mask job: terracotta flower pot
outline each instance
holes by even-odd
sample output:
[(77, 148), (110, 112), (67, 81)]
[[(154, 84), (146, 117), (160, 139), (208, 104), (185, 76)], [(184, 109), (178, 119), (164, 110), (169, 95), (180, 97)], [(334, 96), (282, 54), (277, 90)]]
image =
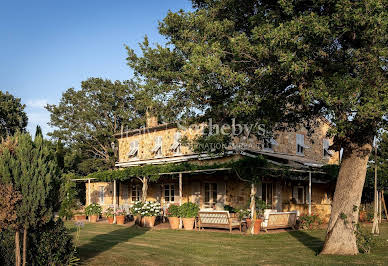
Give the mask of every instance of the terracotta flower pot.
[(116, 223), (120, 225), (123, 225), (125, 222), (125, 216), (123, 215), (119, 215), (121, 216), (116, 216)]
[(179, 229), (179, 227), (180, 219), (177, 217), (168, 217), (169, 222), (171, 229)]
[(144, 217), (143, 218), (143, 226), (149, 228), (153, 228), (155, 224), (156, 216), (146, 216)]
[(193, 230), (194, 226), (195, 218), (182, 218), (183, 224), (185, 230)]
[(89, 218), (91, 223), (96, 223), (99, 217), (98, 215), (91, 215)]
[(86, 220), (86, 215), (74, 215), (74, 220), (77, 221), (82, 221)]
[(114, 221), (114, 217), (107, 217), (108, 221), (109, 224), (113, 224)]

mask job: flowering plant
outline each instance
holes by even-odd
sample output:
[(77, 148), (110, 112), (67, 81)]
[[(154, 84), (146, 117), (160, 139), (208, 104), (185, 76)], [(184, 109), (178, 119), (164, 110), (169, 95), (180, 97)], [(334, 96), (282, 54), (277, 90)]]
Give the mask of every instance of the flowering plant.
[(160, 215), (161, 211), (161, 207), (159, 202), (156, 202), (146, 201), (141, 208), (141, 213), (140, 211), (141, 216), (156, 216)]
[(131, 209), (132, 216), (133, 215), (135, 216), (141, 214), (141, 211), (143, 206), (143, 202), (140, 201), (136, 201), (138, 202), (135, 202)]
[(118, 216), (125, 216), (126, 215), (126, 211), (122, 209), (117, 209), (115, 215)]
[(106, 217), (113, 217), (114, 215), (114, 211), (112, 207), (110, 207), (106, 209), (104, 213)]
[(179, 217), (179, 206), (177, 205), (171, 204), (173, 205), (170, 205), (168, 209), (167, 208), (166, 213), (167, 217)]

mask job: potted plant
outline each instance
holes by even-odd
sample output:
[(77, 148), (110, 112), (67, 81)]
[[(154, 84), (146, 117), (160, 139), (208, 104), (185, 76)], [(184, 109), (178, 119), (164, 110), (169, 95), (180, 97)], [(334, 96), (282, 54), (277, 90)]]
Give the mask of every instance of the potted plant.
[(73, 216), (75, 221), (82, 221), (86, 220), (86, 216), (84, 212), (82, 211), (77, 211), (75, 212), (74, 212)]
[(125, 222), (126, 211), (122, 209), (118, 209), (115, 214), (116, 218), (116, 223), (120, 225), (123, 225)]
[(144, 203), (140, 201), (136, 201), (138, 202), (135, 202), (131, 209), (131, 212), (134, 217), (135, 223), (135, 224), (140, 225), (141, 223), (141, 212), (143, 204)]
[(146, 227), (152, 228), (155, 224), (156, 216), (160, 215), (161, 211), (160, 203), (155, 201), (156, 202), (146, 201), (143, 205), (141, 209), (141, 215), (143, 218), (143, 226)]
[(92, 203), (94, 204), (91, 204), (85, 208), (85, 213), (89, 218), (90, 222), (97, 222), (98, 219), (102, 212), (102, 209), (100, 205), (96, 203)]
[[(261, 224), (263, 220), (263, 216), (265, 208), (266, 209), (270, 207), (266, 204), (266, 202), (260, 199), (256, 199), (255, 201), (256, 205), (256, 218), (253, 226), (254, 234), (259, 234), (259, 233), (261, 229)], [(251, 218), (253, 217), (250, 217), (246, 219), (247, 223), (247, 227), (250, 228), (251, 226), (252, 220)]]
[(189, 202), (185, 203), (179, 207), (179, 214), (181, 218), (182, 216), (183, 225), (185, 230), (193, 230), (194, 224), (195, 219), (198, 214), (199, 208), (199, 207), (197, 204)]
[(166, 214), (168, 218), (171, 229), (178, 229), (179, 227), (179, 221), (180, 223), (179, 216), (179, 206), (177, 205), (171, 204), (173, 205), (170, 205), (166, 212)]
[(109, 225), (110, 224), (113, 224), (114, 220), (114, 209), (112, 207), (108, 207), (110, 208), (106, 209), (104, 213), (108, 220)]

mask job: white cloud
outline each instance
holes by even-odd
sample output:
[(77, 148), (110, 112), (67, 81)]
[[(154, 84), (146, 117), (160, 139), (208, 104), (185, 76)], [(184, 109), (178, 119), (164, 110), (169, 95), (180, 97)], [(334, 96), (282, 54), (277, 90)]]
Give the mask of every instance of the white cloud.
[(29, 108), (42, 108), (42, 109), (47, 105), (48, 101), (45, 99), (35, 99), (31, 100), (28, 100), (26, 104), (26, 107)]

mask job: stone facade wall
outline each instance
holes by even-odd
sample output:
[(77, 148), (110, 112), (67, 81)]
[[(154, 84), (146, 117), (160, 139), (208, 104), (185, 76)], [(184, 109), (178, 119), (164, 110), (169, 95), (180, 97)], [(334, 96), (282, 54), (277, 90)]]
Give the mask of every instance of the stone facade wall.
[[(192, 151), (186, 146), (181, 146), (180, 153), (177, 153), (171, 150), (174, 140), (174, 135), (179, 130), (175, 127), (166, 126), (164, 127), (161, 126), (155, 129), (151, 129), (145, 130), (141, 133), (125, 136), (118, 138), (119, 146), (119, 162), (123, 162), (159, 158), (175, 156), (192, 154)], [(324, 157), (323, 150), (323, 141), (326, 137), (326, 133), (330, 127), (327, 122), (321, 122), (315, 129), (313, 134), (309, 136), (305, 128), (300, 128), (295, 131), (279, 132), (274, 132), (274, 138), (279, 145), (274, 145), (272, 151), (276, 153), (299, 156), (303, 159), (309, 160), (325, 164), (329, 164), (338, 163), (339, 157), (338, 151), (331, 156)], [(248, 138), (242, 137), (238, 137), (234, 138), (234, 144), (247, 146), (256, 149), (261, 149), (262, 141), (253, 136)], [(304, 155), (298, 155), (296, 151), (296, 134), (300, 134), (304, 135), (305, 144), (310, 148), (304, 149)], [(200, 128), (190, 128), (184, 131), (179, 131), (182, 137), (187, 137), (188, 141), (192, 140), (202, 132)], [(162, 155), (159, 157), (151, 152), (155, 145), (155, 139), (158, 135), (162, 137)], [(130, 143), (135, 140), (139, 141), (139, 149), (137, 158), (129, 158), (128, 154), (130, 150)], [(329, 140), (331, 145), (333, 140)]]

